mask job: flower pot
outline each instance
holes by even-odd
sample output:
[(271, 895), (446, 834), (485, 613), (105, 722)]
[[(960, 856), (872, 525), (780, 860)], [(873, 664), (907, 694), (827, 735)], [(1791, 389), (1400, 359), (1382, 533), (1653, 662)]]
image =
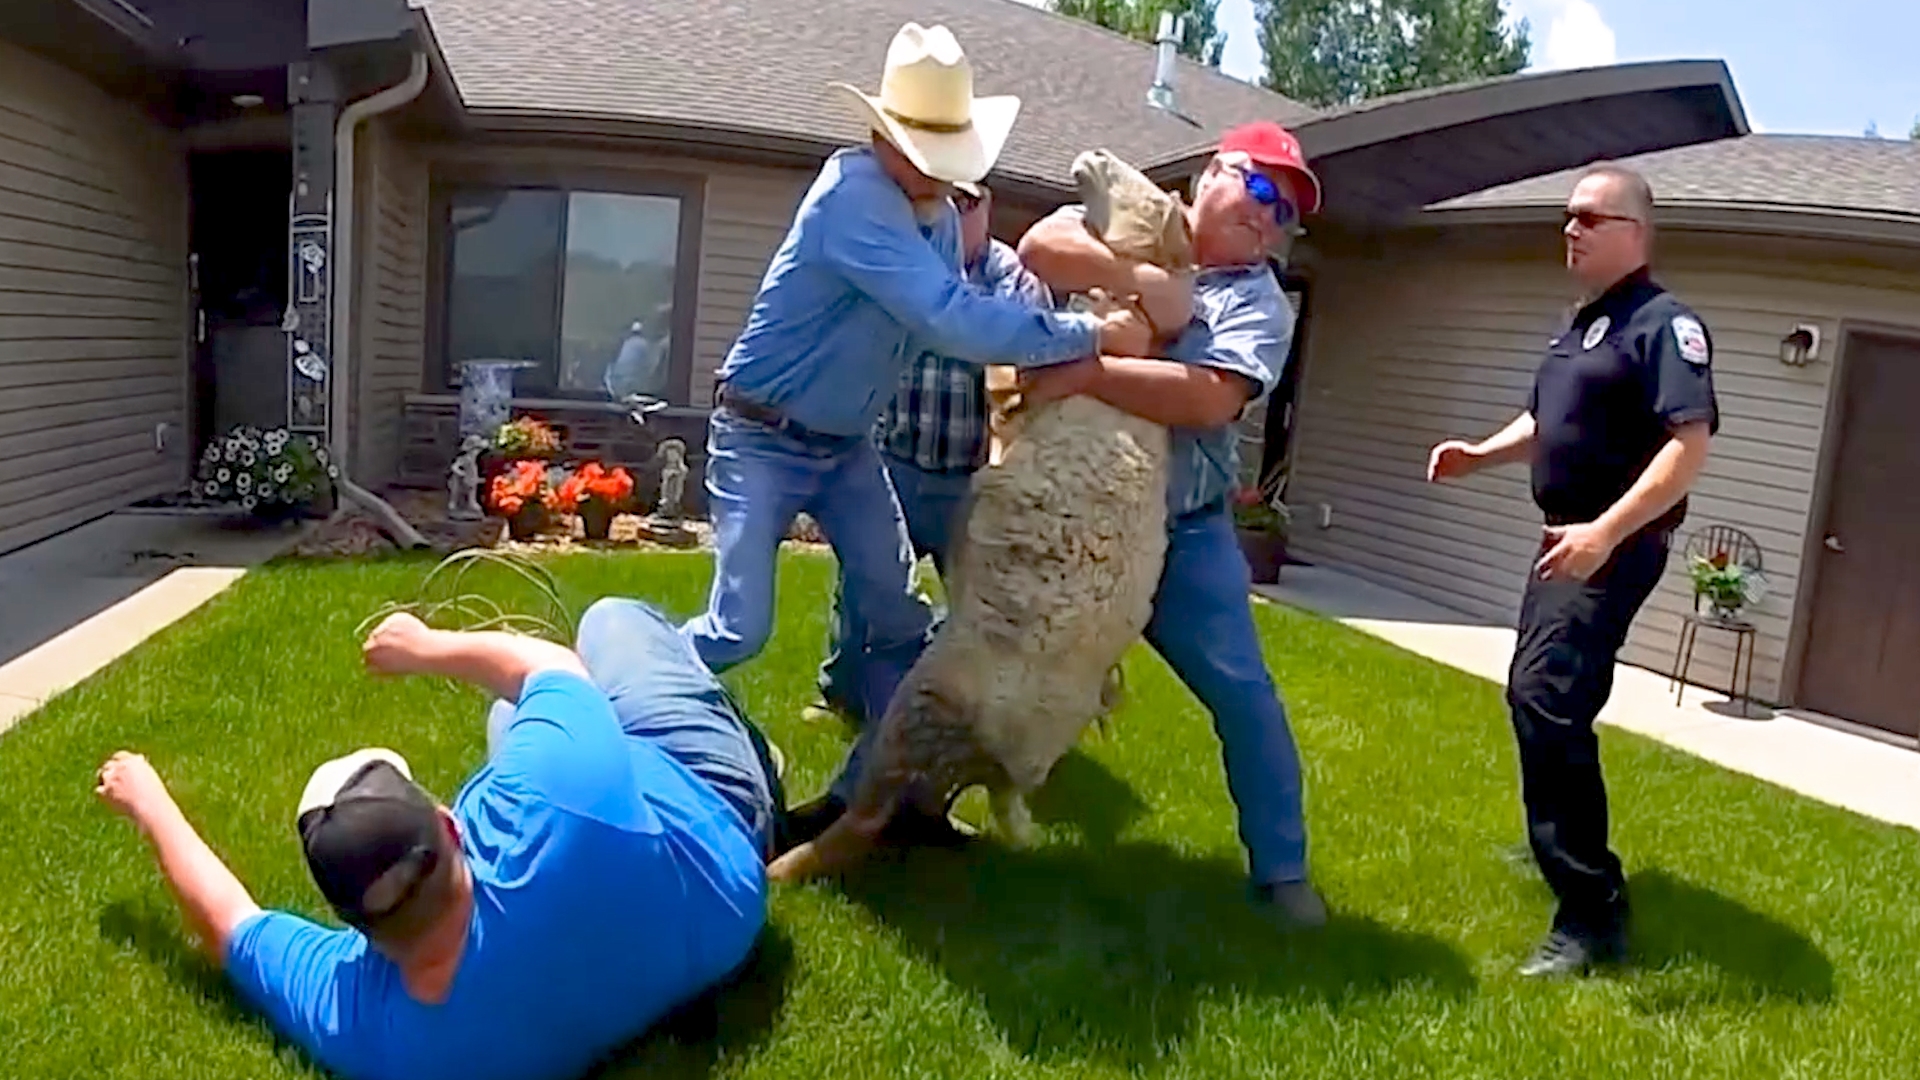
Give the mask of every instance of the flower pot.
[(523, 541), (531, 539), (545, 529), (549, 522), (546, 506), (536, 502), (530, 501), (516, 513), (506, 517), (509, 536), (516, 541)]
[(605, 540), (609, 537), (611, 524), (617, 512), (613, 506), (595, 500), (580, 504), (578, 512), (586, 539)]
[(1277, 582), (1281, 568), (1286, 560), (1286, 536), (1282, 534), (1248, 529), (1235, 529), (1241, 550), (1249, 566), (1253, 583), (1270, 584)]

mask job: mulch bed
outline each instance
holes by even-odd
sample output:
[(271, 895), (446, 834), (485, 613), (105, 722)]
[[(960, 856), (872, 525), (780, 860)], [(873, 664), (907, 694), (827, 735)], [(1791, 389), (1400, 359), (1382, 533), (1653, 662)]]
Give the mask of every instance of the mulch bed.
[[(505, 520), (492, 516), (478, 521), (460, 521), (447, 518), (444, 494), (414, 489), (393, 489), (381, 493), (397, 512), (424, 536), (434, 551), (447, 553), (476, 546), (523, 554), (602, 550), (712, 550), (712, 525), (704, 519), (687, 519), (677, 523), (660, 522), (647, 516), (626, 514), (614, 517), (607, 540), (587, 540), (577, 516), (559, 515), (555, 529), (522, 542), (508, 538)], [(315, 557), (351, 556), (394, 550), (377, 517), (351, 504), (325, 522), (317, 524), (291, 552), (296, 556)], [(817, 525), (803, 514), (790, 531), (788, 543), (798, 548), (824, 551), (827, 547)], [(687, 538), (680, 542), (665, 542), (657, 537), (677, 524)]]

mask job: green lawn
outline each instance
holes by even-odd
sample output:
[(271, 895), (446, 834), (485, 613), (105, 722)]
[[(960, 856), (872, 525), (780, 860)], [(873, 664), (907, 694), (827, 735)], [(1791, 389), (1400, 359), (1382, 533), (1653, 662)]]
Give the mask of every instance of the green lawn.
[[(1882, 1078), (1910, 1075), (1920, 1052), (1920, 929), (1911, 898), (1920, 874), (1920, 839), (1716, 769), (1619, 731), (1603, 734), (1621, 849), (1640, 916), (1634, 969), (1616, 976), (1539, 986), (1512, 972), (1545, 927), (1549, 899), (1530, 867), (1506, 858), (1522, 834), (1513, 754), (1499, 688), (1308, 615), (1261, 604), (1258, 615), (1305, 754), (1315, 869), (1334, 916), (1325, 932), (1291, 941), (1272, 934), (1244, 902), (1240, 851), (1209, 722), (1155, 655), (1141, 648), (1128, 660), (1130, 706), (1062, 763), (1036, 807), (1044, 839), (1024, 854), (993, 846), (879, 862), (848, 882), (777, 891), (762, 960), (745, 983), (624, 1057), (613, 1075), (768, 1077), (1099, 1077)], [(411, 593), (431, 564), (398, 558), (373, 564), (277, 564), (264, 569), (0, 739), (0, 1066), (6, 1077), (267, 1077), (313, 1075), (181, 945), (178, 921), (142, 843), (90, 795), (96, 765), (121, 746), (149, 753), (188, 813), (264, 903), (323, 914), (291, 833), (292, 806), (312, 764), (360, 744), (387, 743), (407, 754), (427, 786), (446, 799), (484, 751), (480, 695), (437, 682), (376, 683), (361, 675), (354, 625), (386, 599)], [(799, 720), (821, 647), (830, 563), (796, 555), (783, 564), (780, 628), (766, 654), (729, 678), (788, 756), (792, 797), (811, 797), (838, 762), (846, 734)], [(709, 563), (702, 555), (580, 555), (552, 562), (575, 612), (602, 594), (642, 595), (686, 615), (703, 600)]]

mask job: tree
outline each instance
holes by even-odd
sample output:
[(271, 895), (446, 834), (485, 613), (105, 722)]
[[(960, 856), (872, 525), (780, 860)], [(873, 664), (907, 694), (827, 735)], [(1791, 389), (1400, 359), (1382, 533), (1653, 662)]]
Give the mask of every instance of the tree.
[(1920, 115), (1916, 115), (1914, 123), (1909, 134), (1909, 138), (1914, 141), (1920, 142)]
[(1185, 34), (1178, 47), (1179, 54), (1209, 66), (1218, 67), (1226, 42), (1225, 34), (1219, 30), (1216, 19), (1219, 0), (1051, 0), (1051, 7), (1057, 13), (1084, 20), (1150, 44), (1156, 40), (1160, 16), (1164, 12), (1186, 17)]
[(1528, 64), (1531, 45), (1527, 20), (1506, 27), (1506, 0), (1254, 0), (1266, 62), (1265, 86), (1296, 100), (1323, 106), (1350, 104), (1367, 98), (1519, 72)]

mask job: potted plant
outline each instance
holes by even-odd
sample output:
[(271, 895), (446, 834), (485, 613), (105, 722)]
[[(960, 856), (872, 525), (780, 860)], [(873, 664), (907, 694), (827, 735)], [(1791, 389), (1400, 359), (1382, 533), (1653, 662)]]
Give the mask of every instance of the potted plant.
[(1231, 498), (1236, 534), (1255, 583), (1270, 584), (1276, 582), (1285, 559), (1290, 515), (1285, 506), (1273, 498), (1265, 497), (1260, 487), (1240, 487)]
[(550, 523), (550, 505), (554, 492), (548, 478), (546, 466), (539, 460), (518, 460), (511, 463), (489, 482), (487, 504), (490, 512), (506, 519), (509, 535), (516, 540), (525, 540), (545, 529)]
[(564, 512), (578, 513), (587, 539), (603, 540), (608, 539), (612, 518), (628, 506), (634, 487), (632, 477), (624, 468), (617, 465), (610, 470), (591, 460), (566, 477), (555, 492), (554, 507)]
[(1707, 598), (1714, 617), (1730, 621), (1744, 608), (1757, 605), (1764, 596), (1766, 585), (1764, 576), (1757, 568), (1733, 561), (1728, 552), (1721, 550), (1708, 555), (1696, 554), (1690, 559), (1688, 569), (1696, 597)]
[(196, 493), (207, 499), (237, 503), (246, 512), (262, 522), (276, 523), (299, 517), (327, 516), (334, 504), (334, 481), (339, 474), (321, 441), (313, 435), (293, 433), (284, 427), (265, 430), (247, 424), (232, 428), (225, 436), (209, 444), (201, 455), (196, 474)]
[(496, 431), (493, 446), (495, 453), (505, 460), (511, 462), (527, 459), (550, 460), (558, 457), (562, 451), (561, 441), (550, 425), (535, 416), (522, 416), (500, 426)]

